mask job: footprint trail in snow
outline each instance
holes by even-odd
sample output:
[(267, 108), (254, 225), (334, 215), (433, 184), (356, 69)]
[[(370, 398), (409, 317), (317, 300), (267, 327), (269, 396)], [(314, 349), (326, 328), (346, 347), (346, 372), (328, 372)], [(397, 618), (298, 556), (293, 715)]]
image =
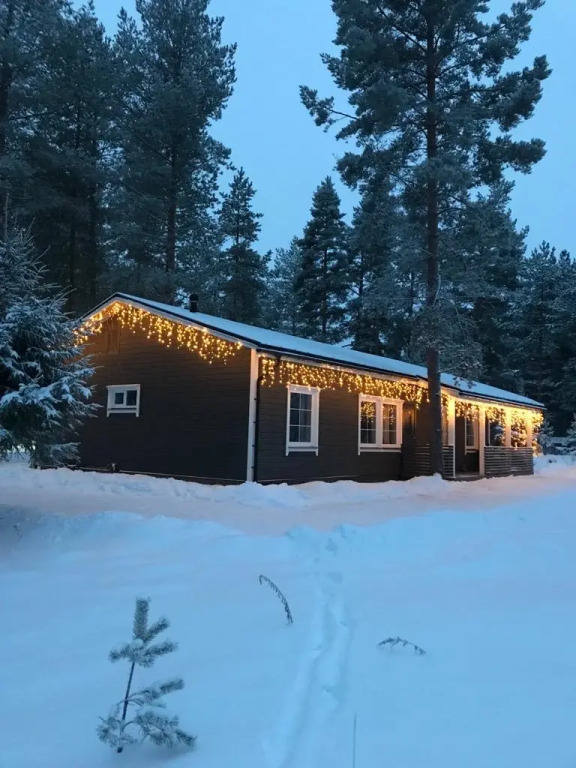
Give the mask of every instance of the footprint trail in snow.
[(342, 575), (333, 562), (338, 556), (338, 545), (331, 536), (316, 554), (312, 561), (316, 584), (315, 606), (307, 647), (301, 658), (294, 682), (287, 693), (282, 713), (273, 730), (263, 745), (268, 768), (317, 768), (321, 763), (323, 747), (329, 737), (330, 725), (336, 713), (345, 702), (347, 669), (351, 630), (347, 610), (342, 597)]

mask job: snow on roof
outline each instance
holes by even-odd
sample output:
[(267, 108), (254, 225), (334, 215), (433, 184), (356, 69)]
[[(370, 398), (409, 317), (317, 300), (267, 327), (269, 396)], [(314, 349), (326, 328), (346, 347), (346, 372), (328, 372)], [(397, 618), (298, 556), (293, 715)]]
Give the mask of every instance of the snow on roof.
[[(427, 372), (424, 367), (384, 357), (307, 339), (198, 312), (191, 312), (186, 309), (122, 293), (116, 293), (100, 305), (101, 308), (115, 300), (123, 300), (157, 312), (177, 318), (184, 322), (192, 323), (239, 340), (261, 351), (285, 354), (376, 372), (389, 373), (411, 378), (427, 380)], [(443, 386), (453, 389), (462, 395), (516, 404), (536, 408), (543, 408), (542, 404), (526, 397), (494, 387), (476, 382), (471, 384), (450, 374), (442, 374), (441, 381)]]

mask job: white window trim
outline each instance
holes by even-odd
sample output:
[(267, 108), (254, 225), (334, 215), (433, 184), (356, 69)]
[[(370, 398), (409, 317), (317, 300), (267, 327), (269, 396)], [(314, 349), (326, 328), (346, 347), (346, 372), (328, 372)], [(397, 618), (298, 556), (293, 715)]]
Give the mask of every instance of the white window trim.
[[(107, 417), (115, 413), (133, 414), (138, 418), (140, 414), (140, 384), (130, 384), (126, 385), (107, 385)], [(118, 406), (114, 404), (115, 394), (122, 391), (126, 392), (128, 390), (136, 390), (137, 393), (136, 406)]]
[[(479, 451), (480, 425), (480, 419), (479, 417), (475, 419), (467, 416), (465, 418), (465, 453), (470, 453)], [(468, 427), (468, 423), (472, 423), (474, 426), (474, 445), (467, 445)]]
[[(286, 435), (286, 456), (291, 453), (302, 452), (314, 453), (318, 456), (319, 414), (319, 403), (320, 389), (317, 387), (310, 387), (288, 384), (287, 389)], [(290, 434), (290, 402), (292, 393), (298, 393), (312, 395), (311, 436), (311, 441), (308, 443), (296, 442), (291, 442), (289, 438)]]
[[(400, 399), (393, 399), (377, 396), (360, 394), (358, 400), (358, 454), (366, 452), (389, 452), (400, 451), (402, 446), (403, 420), (403, 407), (404, 401)], [(377, 404), (376, 415), (376, 435), (379, 441), (369, 444), (361, 442), (361, 406), (364, 401), (374, 402)], [(392, 405), (396, 406), (397, 414), (397, 430), (396, 435), (398, 441), (394, 444), (382, 443), (382, 405)]]

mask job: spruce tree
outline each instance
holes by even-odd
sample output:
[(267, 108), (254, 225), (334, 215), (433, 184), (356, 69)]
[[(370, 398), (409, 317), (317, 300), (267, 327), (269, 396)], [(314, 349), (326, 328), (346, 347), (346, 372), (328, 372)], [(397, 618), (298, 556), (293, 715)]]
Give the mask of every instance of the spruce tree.
[(74, 430), (92, 413), (91, 393), (86, 383), (93, 371), (80, 355), (81, 349), (77, 346), (74, 326), (63, 312), (64, 297), (54, 293), (36, 256), (28, 233), (8, 226), (0, 245), (0, 459), (12, 451), (22, 450), (29, 454), (32, 465), (58, 465), (76, 459), (76, 445), (73, 441)]
[(514, 298), (515, 347), (514, 358), (520, 372), (522, 390), (529, 396), (550, 406), (555, 396), (556, 382), (561, 376), (558, 366), (557, 328), (554, 309), (561, 288), (559, 280), (558, 259), (554, 248), (548, 243), (542, 243), (538, 248), (534, 249), (529, 257), (523, 261), (519, 278), (519, 288)]
[(298, 244), (298, 239), (294, 237), (288, 248), (278, 248), (275, 253), (273, 263), (268, 275), (263, 323), (267, 327), (293, 335), (298, 335), (302, 333), (302, 325), (299, 298), (296, 286), (302, 265), (302, 252)]
[(369, 179), (365, 184), (360, 185), (361, 201), (354, 211), (349, 238), (350, 272), (350, 291), (347, 309), (349, 333), (353, 340), (353, 346), (356, 350), (399, 358), (406, 355), (410, 341), (411, 322), (419, 299), (416, 273), (406, 261), (407, 243), (399, 237), (407, 232), (404, 227), (404, 213), (387, 180), (378, 177)]
[(556, 285), (556, 297), (552, 305), (553, 318), (552, 322), (555, 338), (555, 353), (551, 373), (555, 385), (547, 406), (556, 427), (561, 434), (565, 431), (576, 408), (576, 264), (567, 251), (563, 251), (558, 255)]
[(66, 0), (4, 0), (0, 4), (0, 229), (5, 226), (4, 218), (7, 198), (18, 210), (30, 203), (29, 170), (25, 149), (30, 134), (43, 111), (40, 102), (42, 94), (41, 80), (48, 67), (47, 59), (50, 48), (58, 38), (61, 18), (67, 6)]
[(178, 287), (191, 287), (205, 252), (215, 253), (217, 235), (213, 215), (217, 201), (217, 182), (219, 173), (229, 154), (227, 149), (208, 132), (212, 124), (219, 119), (230, 95), (235, 78), (234, 63), (235, 46), (221, 44), (223, 19), (208, 15), (208, 0), (136, 0), (137, 20), (122, 10), (115, 42), (115, 51), (124, 76), (121, 88), (122, 118), (117, 122), (121, 158), (117, 192), (111, 200), (117, 264), (132, 267), (135, 279), (149, 286), (148, 295), (173, 300)]
[(171, 641), (152, 642), (171, 625), (164, 617), (149, 625), (149, 599), (138, 598), (136, 603), (133, 621), (132, 641), (110, 651), (109, 658), (114, 663), (121, 660), (129, 661), (130, 669), (124, 698), (113, 707), (107, 718), (102, 718), (97, 730), (99, 739), (121, 753), (126, 745), (135, 743), (138, 735), (142, 741), (148, 738), (158, 746), (174, 746), (180, 743), (190, 747), (194, 745), (195, 738), (179, 728), (179, 717), (169, 716), (157, 710), (166, 708), (162, 698), (169, 693), (184, 689), (184, 682), (180, 677), (159, 683), (157, 682), (133, 692), (132, 685), (136, 666), (150, 668), (158, 658), (176, 650), (177, 645)]
[(256, 324), (261, 319), (264, 294), (268, 255), (262, 256), (254, 249), (260, 230), (259, 221), (263, 214), (254, 212), (252, 207), (255, 189), (242, 168), (235, 173), (228, 192), (223, 199), (219, 214), (219, 223), (223, 244), (221, 263), (223, 281), (222, 286), (222, 314), (232, 320)]
[(329, 343), (340, 341), (344, 334), (343, 323), (347, 293), (348, 273), (347, 239), (348, 233), (340, 208), (340, 200), (331, 177), (327, 177), (318, 187), (314, 193), (310, 219), (298, 244), (302, 254), (301, 269), (296, 281), (296, 285), (302, 322), (302, 332), (307, 337)]
[(48, 47), (45, 67), (40, 67), (37, 101), (39, 113), (24, 147), (30, 171), (28, 202), (22, 208), (23, 219), (29, 222), (36, 246), (48, 267), (50, 277), (66, 290), (68, 308), (77, 314), (96, 304), (99, 277), (105, 268), (104, 238), (106, 221), (105, 194), (112, 180), (113, 135), (112, 131), (116, 108), (118, 70), (103, 25), (96, 19), (93, 1), (78, 9), (69, 9), (60, 16), (55, 35)]
[(563, 453), (569, 455), (576, 456), (576, 413), (574, 413), (572, 419), (571, 423), (567, 431), (566, 436)]
[[(323, 58), (337, 86), (349, 93), (350, 110), (342, 109), (333, 98), (320, 98), (315, 90), (302, 87), (302, 101), (320, 126), (346, 120), (337, 137), (356, 140), (360, 150), (347, 152), (337, 166), (351, 186), (378, 170), (391, 179), (411, 215), (411, 229), (420, 238), (416, 259), (425, 266), (425, 301), (420, 330), (427, 368), (431, 416), (430, 439), (432, 472), (442, 472), (442, 430), (440, 372), (440, 354), (447, 331), (453, 327), (454, 307), (452, 296), (443, 294), (443, 277), (450, 252), (444, 249), (445, 235), (450, 235), (460, 209), (472, 201), (479, 190), (499, 182), (507, 168), (526, 173), (545, 154), (542, 140), (514, 141), (511, 131), (532, 115), (549, 70), (545, 56), (517, 72), (508, 65), (517, 56), (521, 44), (529, 38), (532, 12), (542, 6), (544, 0), (522, 0), (490, 22), (484, 18), (490, 8), (485, 0), (423, 0), (414, 3), (403, 0), (333, 0), (332, 6), (339, 22), (335, 43), (341, 48), (339, 56), (325, 54)], [(456, 340), (459, 349), (465, 351), (465, 343), (460, 334)]]
[(538, 431), (536, 436), (537, 438), (537, 443), (540, 447), (542, 453), (545, 454), (550, 453), (550, 449), (552, 448), (554, 435), (554, 430), (548, 418), (545, 418)]

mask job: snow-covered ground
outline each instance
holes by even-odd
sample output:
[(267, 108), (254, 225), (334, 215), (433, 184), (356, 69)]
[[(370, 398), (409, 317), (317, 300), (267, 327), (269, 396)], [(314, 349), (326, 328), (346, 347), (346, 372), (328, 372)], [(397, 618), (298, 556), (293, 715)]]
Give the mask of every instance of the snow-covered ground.
[[(3, 621), (0, 660), (0, 768), (177, 768), (383, 768), (574, 768), (576, 764), (576, 610), (576, 465), (540, 461), (537, 476), (456, 484), (423, 478), (406, 483), (212, 487), (148, 478), (31, 470), (18, 463), (0, 465), (0, 615)], [(137, 670), (136, 685), (180, 674), (187, 688), (170, 696), (166, 704), (199, 739), (193, 754), (145, 745), (116, 755), (95, 738), (97, 721), (123, 694), (128, 669), (108, 663), (108, 650), (130, 637), (134, 597), (150, 595), (152, 618), (163, 613), (173, 622), (168, 635), (179, 642), (179, 651), (160, 659), (152, 670)], [(295, 622), (287, 627), (281, 603), (267, 586), (258, 585), (259, 573), (272, 578), (287, 595)], [(379, 641), (399, 635), (423, 647), (427, 655), (417, 656), (408, 648), (378, 648)]]

